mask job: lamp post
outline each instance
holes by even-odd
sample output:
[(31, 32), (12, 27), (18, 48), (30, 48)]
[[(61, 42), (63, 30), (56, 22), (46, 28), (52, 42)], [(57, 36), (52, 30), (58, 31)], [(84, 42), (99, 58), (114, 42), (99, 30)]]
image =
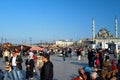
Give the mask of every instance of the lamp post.
[(3, 38), (1, 38), (1, 46), (3, 43)]
[(7, 40), (5, 37), (5, 42), (6, 44)]
[(30, 39), (30, 45), (32, 45), (32, 38), (30, 36), (29, 41)]

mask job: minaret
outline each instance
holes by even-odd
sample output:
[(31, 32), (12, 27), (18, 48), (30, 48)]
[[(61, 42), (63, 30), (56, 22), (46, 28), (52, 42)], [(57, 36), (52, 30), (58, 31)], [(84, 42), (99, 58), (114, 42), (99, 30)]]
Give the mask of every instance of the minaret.
[(118, 38), (118, 21), (116, 15), (115, 18), (115, 38)]
[(95, 35), (95, 25), (94, 16), (92, 19), (92, 38), (94, 41)]

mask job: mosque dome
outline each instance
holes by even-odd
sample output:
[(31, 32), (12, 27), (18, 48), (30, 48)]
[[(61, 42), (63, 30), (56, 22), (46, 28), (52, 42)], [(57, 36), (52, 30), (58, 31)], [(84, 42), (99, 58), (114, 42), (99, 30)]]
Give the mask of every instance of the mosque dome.
[(95, 38), (100, 39), (110, 38), (114, 38), (114, 36), (105, 28), (101, 28), (103, 29), (100, 29), (96, 36), (95, 37)]

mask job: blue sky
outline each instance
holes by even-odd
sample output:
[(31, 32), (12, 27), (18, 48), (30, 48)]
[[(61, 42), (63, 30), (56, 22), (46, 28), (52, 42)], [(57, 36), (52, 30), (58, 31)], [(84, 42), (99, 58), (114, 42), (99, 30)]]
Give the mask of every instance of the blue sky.
[(16, 43), (20, 43), (22, 40), (23, 42), (25, 41), (29, 43), (29, 39), (32, 38), (32, 42), (48, 41), (52, 41), (62, 39), (70, 39), (77, 40), (83, 38), (88, 38), (92, 37), (92, 17), (94, 16), (96, 30), (96, 34), (101, 28), (106, 27), (110, 33), (113, 34), (115, 33), (114, 29), (115, 23), (114, 24), (115, 16), (117, 16), (118, 20), (118, 27), (120, 24), (120, 0), (0, 0), (0, 40), (1, 38), (5, 39), (6, 38), (8, 42)]

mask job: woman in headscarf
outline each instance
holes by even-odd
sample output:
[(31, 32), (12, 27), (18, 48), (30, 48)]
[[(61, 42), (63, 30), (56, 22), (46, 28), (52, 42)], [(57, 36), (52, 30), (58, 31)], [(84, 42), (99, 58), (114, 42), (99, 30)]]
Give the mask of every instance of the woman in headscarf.
[(33, 70), (35, 66), (34, 63), (33, 56), (29, 54), (28, 57), (28, 58), (25, 63), (26, 67), (26, 80), (29, 80), (29, 78), (32, 80), (33, 78)]

